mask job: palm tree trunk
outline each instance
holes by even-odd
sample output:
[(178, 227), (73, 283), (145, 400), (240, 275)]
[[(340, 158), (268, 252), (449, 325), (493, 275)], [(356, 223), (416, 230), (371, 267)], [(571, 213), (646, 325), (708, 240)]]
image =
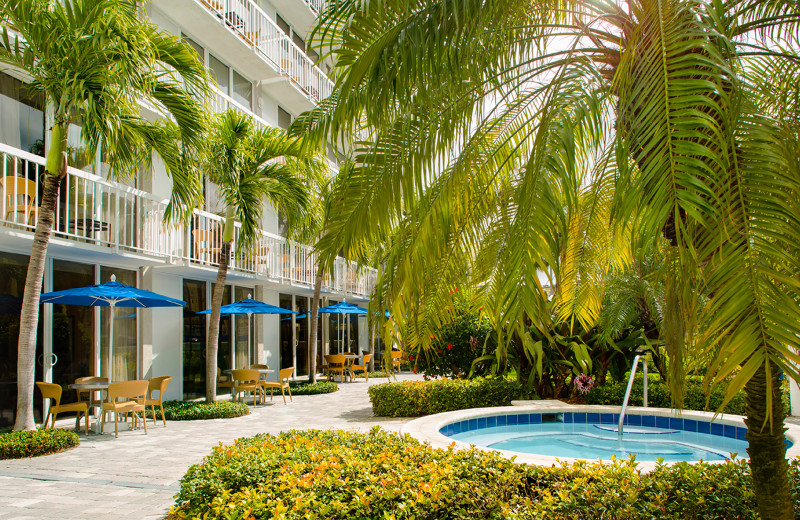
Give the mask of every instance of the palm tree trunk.
[(308, 379), (310, 384), (316, 383), (316, 367), (317, 345), (319, 306), (319, 301), (324, 272), (324, 266), (322, 262), (319, 262), (315, 279), (314, 292), (311, 307), (310, 343), (309, 346), (309, 374)]
[(206, 352), (206, 400), (209, 402), (216, 400), (216, 387), (218, 346), (220, 323), (221, 310), (231, 251), (232, 242), (226, 241), (222, 245), (219, 261), (219, 265), (215, 284), (212, 295), (212, 301)]
[(779, 371), (772, 365), (770, 377), (772, 384), (772, 402), (773, 424), (765, 423), (767, 415), (767, 374), (764, 366), (760, 367), (745, 387), (747, 416), (745, 422), (748, 428), (746, 436), (749, 445), (747, 450), (750, 457), (750, 465), (758, 509), (762, 520), (794, 520), (793, 504), (791, 500), (784, 432), (785, 409), (781, 397)]
[(58, 198), (61, 181), (66, 174), (66, 130), (58, 125), (54, 125), (52, 132), (52, 143), (48, 154), (44, 178), (44, 185), (27, 272), (21, 311), (18, 341), (17, 380), (17, 405), (14, 431), (36, 429), (33, 413), (33, 403), (37, 334), (39, 315), (39, 305), (45, 267), (47, 249), (55, 218), (55, 209)]

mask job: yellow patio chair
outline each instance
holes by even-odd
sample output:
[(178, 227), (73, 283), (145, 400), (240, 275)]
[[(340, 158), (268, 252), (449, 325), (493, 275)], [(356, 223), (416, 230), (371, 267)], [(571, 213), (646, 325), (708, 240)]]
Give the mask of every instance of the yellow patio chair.
[(222, 369), (217, 368), (217, 377), (216, 384), (217, 388), (230, 388), (232, 393), (234, 387), (234, 383), (232, 379), (222, 374)]
[(137, 412), (141, 412), (143, 421), (145, 434), (147, 434), (146, 422), (144, 418), (145, 406), (144, 402), (148, 393), (149, 381), (145, 380), (134, 380), (132, 381), (118, 382), (110, 383), (108, 389), (108, 397), (106, 402), (102, 404), (103, 418), (101, 424), (101, 432), (103, 434), (106, 416), (106, 412), (112, 412), (114, 417), (115, 427), (115, 437), (118, 437), (118, 415), (131, 413), (133, 415), (132, 424), (132, 428), (135, 428), (138, 421)]
[(289, 367), (279, 370), (279, 381), (275, 382), (268, 381), (262, 382), (262, 386), (265, 390), (269, 387), (270, 391), (270, 399), (272, 402), (273, 393), (274, 389), (279, 388), (281, 391), (285, 405), (286, 403), (284, 389), (287, 389), (291, 400), (293, 401), (289, 384), (289, 379), (294, 371), (294, 367)]
[(243, 392), (245, 395), (249, 392), (253, 392), (253, 403), (255, 407), (257, 402), (256, 399), (261, 397), (262, 391), (261, 386), (259, 381), (260, 377), (260, 373), (258, 370), (242, 369), (232, 370), (232, 377), (234, 384), (233, 390), (234, 394), (234, 400), (238, 400), (239, 394)]
[(327, 367), (328, 380), (330, 381), (338, 373), (340, 374), (343, 382), (345, 374), (347, 370), (346, 359), (343, 354), (332, 354), (325, 356)]
[(372, 357), (372, 354), (365, 354), (363, 357), (363, 365), (353, 364), (350, 369), (354, 376), (356, 371), (360, 371), (364, 372), (367, 383), (369, 375), (368, 367), (369, 363)]
[[(5, 220), (28, 225), (35, 224), (37, 213), (36, 199), (38, 187), (35, 181), (26, 178), (15, 176), (6, 176), (0, 179), (0, 193), (5, 189), (6, 205), (6, 211)], [(21, 222), (17, 222), (17, 214), (22, 215)], [(13, 219), (8, 217), (13, 215)]]
[(48, 420), (52, 416), (51, 428), (54, 428), (56, 418), (59, 413), (66, 412), (77, 412), (76, 423), (76, 429), (78, 428), (81, 412), (85, 417), (85, 433), (88, 434), (88, 407), (86, 402), (79, 401), (62, 405), (60, 401), (62, 394), (62, 390), (61, 386), (56, 384), (43, 382), (36, 382), (37, 386), (40, 390), (44, 399), (53, 400), (54, 404), (48, 407), (48, 413), (42, 426), (46, 429)]
[[(172, 378), (171, 376), (157, 376), (149, 379), (146, 399), (145, 397), (144, 402), (145, 407), (150, 405), (153, 416), (154, 424), (156, 424), (155, 404), (159, 406), (161, 411), (162, 419), (164, 426), (166, 426), (163, 404), (163, 399), (164, 393)], [(158, 392), (158, 399), (152, 396), (153, 392)]]

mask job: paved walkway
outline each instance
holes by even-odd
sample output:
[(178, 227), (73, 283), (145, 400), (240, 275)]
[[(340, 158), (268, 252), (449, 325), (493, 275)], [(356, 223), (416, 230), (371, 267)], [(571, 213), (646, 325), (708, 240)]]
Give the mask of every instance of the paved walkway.
[[(218, 443), (230, 443), (236, 438), (263, 432), (273, 433), (293, 429), (319, 429), (338, 428), (367, 431), (375, 424), (396, 432), (407, 420), (373, 417), (366, 389), (368, 385), (362, 378), (353, 383), (340, 384), (339, 392), (313, 396), (297, 396), (285, 406), (280, 396), (265, 406), (251, 407), (251, 414), (241, 418), (204, 421), (168, 422), (167, 427), (148, 424), (148, 435), (141, 431), (122, 431), (116, 440), (113, 435), (81, 435), (81, 446), (63, 453), (28, 459), (0, 461), (0, 519), (32, 519), (163, 518), (174, 502), (173, 497), (178, 490), (178, 482), (190, 465), (197, 463)], [(386, 379), (373, 379), (368, 384), (383, 383)], [(409, 375), (399, 375), (398, 380), (416, 378)], [(63, 423), (64, 427), (75, 422)]]

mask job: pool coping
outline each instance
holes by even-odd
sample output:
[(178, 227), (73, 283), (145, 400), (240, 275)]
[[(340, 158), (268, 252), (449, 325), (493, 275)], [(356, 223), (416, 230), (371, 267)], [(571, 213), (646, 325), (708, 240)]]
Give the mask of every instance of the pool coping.
[[(569, 464), (579, 461), (597, 461), (601, 459), (584, 459), (527, 454), (479, 446), (456, 440), (441, 433), (441, 429), (449, 424), (467, 419), (474, 419), (508, 414), (539, 413), (620, 413), (620, 406), (580, 405), (572, 405), (560, 401), (549, 400), (545, 401), (513, 401), (511, 406), (459, 410), (426, 416), (415, 419), (402, 426), (401, 433), (410, 435), (416, 439), (435, 448), (467, 449), (472, 448), (497, 453), (518, 463), (547, 466), (552, 466), (564, 463)], [(662, 408), (629, 407), (626, 413), (699, 420), (725, 425), (745, 427), (743, 416), (737, 415), (685, 410), (681, 411)], [(793, 444), (786, 454), (787, 459), (800, 457), (800, 426), (785, 423), (786, 436)], [(658, 464), (654, 461), (637, 461), (637, 467), (642, 471), (652, 471)], [(708, 461), (708, 463), (722, 463), (725, 461)], [(738, 455), (746, 458), (747, 453)], [(665, 462), (667, 466), (675, 462)]]

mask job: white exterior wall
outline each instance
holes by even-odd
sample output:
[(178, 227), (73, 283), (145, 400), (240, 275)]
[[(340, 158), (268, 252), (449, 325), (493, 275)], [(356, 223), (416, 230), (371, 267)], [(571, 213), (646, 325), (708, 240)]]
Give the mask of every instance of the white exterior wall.
[(795, 416), (800, 416), (800, 385), (796, 382), (791, 380), (790, 385), (790, 390), (791, 408), (790, 415)]
[[(182, 385), (183, 374), (182, 370), (183, 362), (183, 319), (181, 309), (142, 309), (140, 317), (143, 324), (142, 331), (143, 377), (172, 376), (173, 379), (166, 391), (165, 400), (182, 399), (183, 392)], [(146, 279), (151, 278), (152, 289), (164, 295), (179, 299), (183, 298), (183, 277), (167, 274), (156, 269), (152, 269), (142, 275), (143, 288), (150, 290)], [(144, 372), (148, 364), (147, 351), (151, 351), (150, 371)]]

